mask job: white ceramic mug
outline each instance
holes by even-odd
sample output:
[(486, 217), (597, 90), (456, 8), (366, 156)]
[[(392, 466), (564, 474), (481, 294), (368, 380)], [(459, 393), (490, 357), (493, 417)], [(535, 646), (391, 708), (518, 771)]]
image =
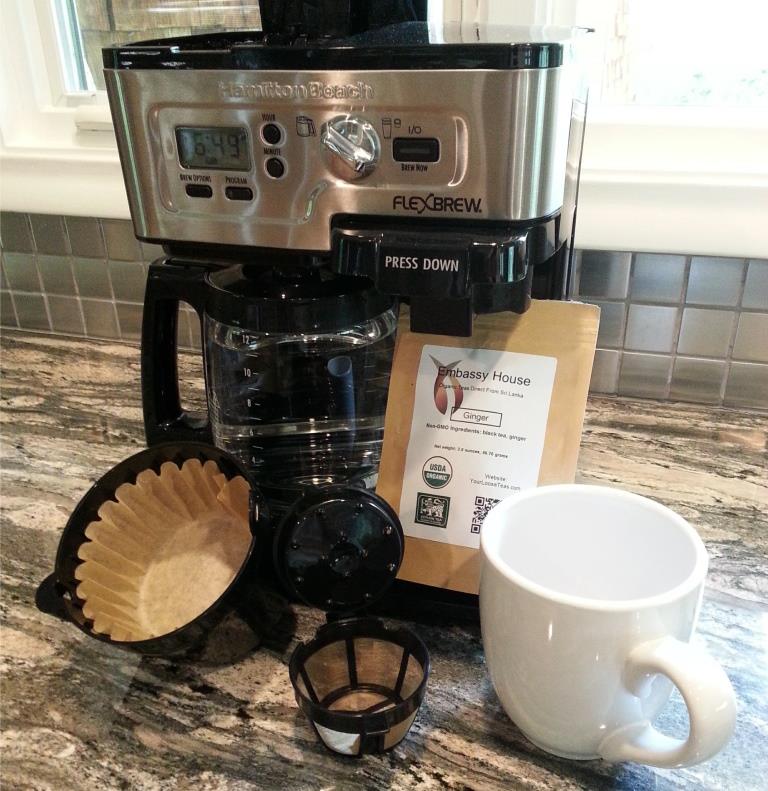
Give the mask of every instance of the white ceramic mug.
[[(493, 684), (506, 712), (530, 741), (552, 754), (575, 759), (603, 758), (610, 761), (634, 761), (661, 767), (675, 767), (696, 764), (716, 754), (729, 740), (735, 724), (735, 694), (722, 668), (699, 647), (689, 644), (697, 619), (708, 562), (706, 550), (696, 531), (679, 515), (652, 500), (616, 489), (595, 486), (559, 485), (527, 490), (502, 501), (487, 515), (480, 534), (483, 559), (480, 599), (483, 644)], [(673, 684), (678, 687), (687, 705), (691, 727), (685, 741), (665, 736), (650, 723), (668, 700)]]

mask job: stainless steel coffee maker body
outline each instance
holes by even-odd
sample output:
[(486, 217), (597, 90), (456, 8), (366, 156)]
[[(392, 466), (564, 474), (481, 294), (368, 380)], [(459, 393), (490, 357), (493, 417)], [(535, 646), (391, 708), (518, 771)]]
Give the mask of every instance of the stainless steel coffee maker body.
[[(569, 295), (574, 224), (586, 98), (579, 58), (585, 31), (544, 28), (494, 28), (477, 24), (436, 26), (412, 19), (420, 0), (407, 3), (307, 0), (299, 2), (261, 2), (264, 31), (188, 36), (104, 49), (106, 82), (136, 237), (162, 245), (166, 254), (150, 267), (142, 333), (142, 378), (144, 419), (148, 443), (202, 441), (230, 449), (263, 489), (266, 507), (284, 521), (297, 503), (329, 485), (355, 513), (376, 482), (399, 305), (408, 305), (411, 331), (470, 337), (475, 314), (526, 311), (532, 298), (563, 299)], [(191, 304), (201, 321), (207, 396), (207, 413), (190, 416), (179, 400), (176, 357), (176, 322), (180, 303)], [(409, 604), (430, 599), (423, 590), (407, 593)]]
[(570, 259), (586, 96), (579, 63), (581, 31), (448, 25), (438, 30), (415, 21), (344, 38), (274, 45), (259, 33), (173, 39), (105, 50), (105, 73), (136, 235), (162, 244), (181, 257), (247, 256), (254, 248), (310, 253), (335, 272), (372, 278), (379, 290), (410, 302), (413, 330), (470, 335), (473, 314), (503, 310), (524, 311), (531, 297), (565, 298), (570, 290)]
[[(415, 219), (527, 221), (552, 215), (562, 209), (566, 191), (568, 142), (572, 117), (571, 88), (566, 66), (545, 69), (485, 70), (303, 72), (109, 70), (106, 77), (116, 114), (116, 128), (123, 157), (129, 198), (138, 236), (149, 239), (331, 252), (332, 220), (339, 215), (371, 215)], [(187, 134), (210, 137), (222, 129), (223, 147), (234, 154), (228, 161), (205, 163), (205, 154), (195, 157), (193, 136), (190, 156), (185, 149)], [(201, 153), (208, 141), (196, 143)]]

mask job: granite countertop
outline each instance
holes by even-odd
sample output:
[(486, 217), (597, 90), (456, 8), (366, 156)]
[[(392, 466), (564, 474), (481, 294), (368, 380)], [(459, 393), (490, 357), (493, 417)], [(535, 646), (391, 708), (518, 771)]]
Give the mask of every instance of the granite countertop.
[[(189, 789), (219, 791), (250, 789), (335, 789), (686, 788), (763, 789), (768, 771), (768, 500), (766, 415), (698, 406), (606, 398), (590, 399), (580, 460), (579, 480), (618, 486), (656, 498), (686, 516), (700, 532), (712, 559), (697, 639), (724, 665), (738, 696), (736, 733), (727, 749), (705, 765), (674, 771), (599, 762), (566, 762), (543, 753), (526, 741), (501, 710), (486, 674), (478, 625), (416, 625), (432, 655), (432, 673), (425, 702), (407, 739), (390, 754), (356, 760), (333, 757), (320, 744), (295, 704), (285, 664), (297, 639), (307, 639), (322, 621), (320, 612), (293, 606), (295, 628), (231, 665), (145, 658), (90, 639), (74, 627), (37, 611), (33, 602), (37, 584), (52, 570), (59, 536), (69, 514), (90, 483), (119, 461), (143, 447), (137, 347), (8, 332), (2, 342), (2, 448), (2, 778), (7, 789)], [(686, 732), (686, 714), (677, 694), (664, 712), (662, 726), (677, 735)], [(182, 366), (186, 385), (193, 384), (196, 359), (189, 357)]]

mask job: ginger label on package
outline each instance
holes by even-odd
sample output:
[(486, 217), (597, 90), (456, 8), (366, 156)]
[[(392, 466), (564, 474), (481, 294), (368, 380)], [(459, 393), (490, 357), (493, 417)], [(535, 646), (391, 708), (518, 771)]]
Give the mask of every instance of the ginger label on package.
[(557, 364), (554, 357), (491, 350), (425, 345), (422, 350), (416, 381), (414, 405), (399, 512), (405, 534), (417, 538), (478, 549), (482, 523), (489, 510), (502, 499), (519, 490), (537, 485)]

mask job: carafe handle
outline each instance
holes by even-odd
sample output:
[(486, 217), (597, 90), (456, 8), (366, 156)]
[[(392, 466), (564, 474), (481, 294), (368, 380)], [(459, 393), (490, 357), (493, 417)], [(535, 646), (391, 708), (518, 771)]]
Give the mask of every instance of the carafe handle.
[(206, 284), (204, 278), (207, 268), (192, 265), (170, 264), (159, 261), (149, 267), (144, 306), (141, 347), (141, 371), (143, 412), (147, 444), (151, 446), (162, 442), (193, 441), (212, 443), (211, 425), (207, 411), (203, 416), (188, 413), (182, 408), (179, 393), (177, 361), (177, 327), (179, 302), (184, 301), (194, 308), (201, 322), (204, 310)]

